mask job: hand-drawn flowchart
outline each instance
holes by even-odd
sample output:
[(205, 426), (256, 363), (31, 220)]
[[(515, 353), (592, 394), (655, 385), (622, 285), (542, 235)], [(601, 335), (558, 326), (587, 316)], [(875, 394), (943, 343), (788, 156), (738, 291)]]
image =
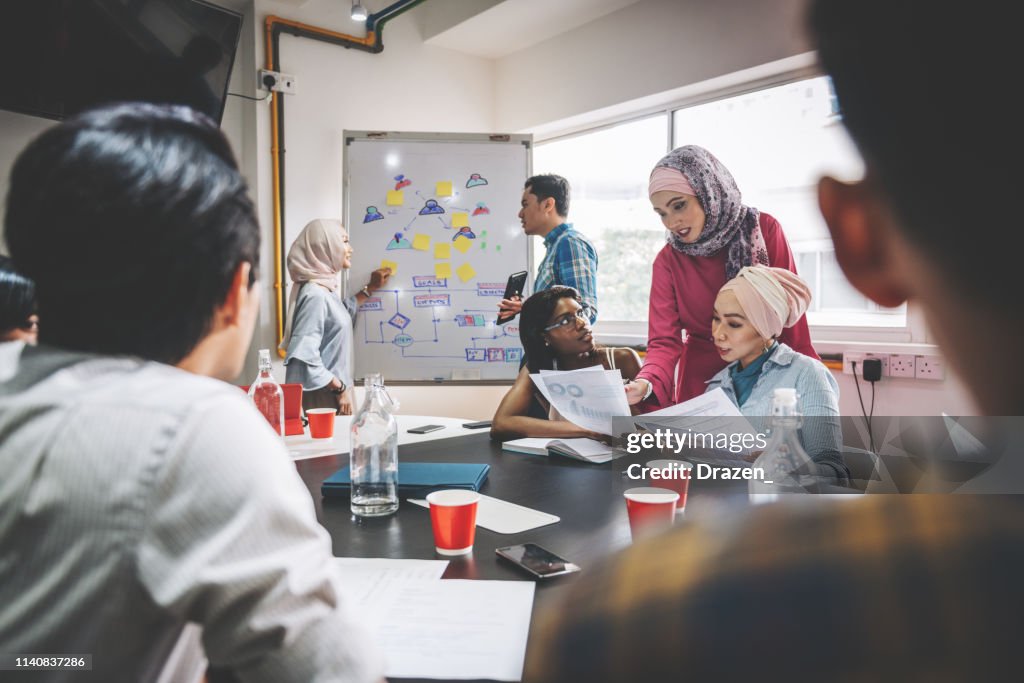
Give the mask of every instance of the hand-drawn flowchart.
[[(357, 267), (363, 272), (386, 266), (392, 270), (390, 281), (360, 306), (357, 321), (357, 370), (361, 354), (391, 368), (390, 375), (402, 378), (449, 379), (454, 369), (479, 368), (476, 378), (514, 377), (523, 357), (517, 321), (496, 325), (497, 305), (503, 294), (508, 274), (524, 269), (527, 255), (526, 242), (514, 214), (524, 176), (516, 175), (512, 187), (500, 169), (493, 172), (506, 181), (498, 184), (485, 163), (456, 170), (452, 165), (435, 163), (390, 167), (387, 175), (365, 176), (350, 185), (348, 214)], [(491, 211), (502, 205), (502, 215)], [(423, 368), (418, 374), (410, 368)]]

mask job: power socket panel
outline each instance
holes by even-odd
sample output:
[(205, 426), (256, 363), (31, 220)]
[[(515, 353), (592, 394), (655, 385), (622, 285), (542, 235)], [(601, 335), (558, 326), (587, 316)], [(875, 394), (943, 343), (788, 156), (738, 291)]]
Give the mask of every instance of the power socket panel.
[(890, 354), (889, 359), (888, 376), (895, 378), (915, 378), (916, 372), (916, 359), (914, 355), (910, 354)]
[(268, 90), (285, 94), (296, 94), (295, 76), (265, 69), (258, 70), (258, 81), (257, 86), (259, 89)]
[(889, 363), (890, 359), (888, 355), (882, 354), (851, 352), (843, 352), (843, 374), (854, 375), (853, 366), (855, 360), (857, 369), (856, 373), (859, 378), (863, 378), (863, 360), (867, 358), (874, 358), (880, 360), (882, 365), (882, 377), (889, 376)]
[(944, 380), (944, 365), (941, 357), (937, 356), (929, 356), (919, 355), (915, 357), (915, 378), (919, 379), (936, 380)]

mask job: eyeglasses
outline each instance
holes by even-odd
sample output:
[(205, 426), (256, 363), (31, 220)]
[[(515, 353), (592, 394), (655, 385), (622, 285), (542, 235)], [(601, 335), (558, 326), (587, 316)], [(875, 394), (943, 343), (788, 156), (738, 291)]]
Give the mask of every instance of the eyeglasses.
[(547, 332), (557, 329), (564, 328), (571, 325), (575, 326), (578, 320), (583, 320), (587, 319), (587, 314), (584, 308), (580, 308), (573, 313), (567, 313), (559, 317), (555, 323), (543, 328), (543, 331)]

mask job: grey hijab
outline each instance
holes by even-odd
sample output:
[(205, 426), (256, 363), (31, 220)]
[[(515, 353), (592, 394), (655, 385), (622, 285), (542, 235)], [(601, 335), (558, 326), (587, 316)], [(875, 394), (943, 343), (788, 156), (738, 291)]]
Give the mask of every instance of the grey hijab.
[(678, 251), (691, 256), (711, 257), (727, 247), (726, 278), (733, 279), (744, 266), (769, 265), (767, 251), (759, 224), (759, 210), (743, 205), (740, 191), (733, 177), (726, 167), (706, 149), (692, 144), (674, 150), (662, 158), (655, 166), (672, 168), (683, 174), (693, 188), (707, 217), (703, 232), (694, 243), (685, 243), (671, 233), (667, 241)]

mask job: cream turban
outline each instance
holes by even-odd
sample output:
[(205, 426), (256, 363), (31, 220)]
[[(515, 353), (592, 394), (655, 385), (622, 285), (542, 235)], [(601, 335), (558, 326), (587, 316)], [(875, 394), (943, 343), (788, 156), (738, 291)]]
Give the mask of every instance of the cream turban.
[(767, 339), (777, 337), (783, 330), (795, 324), (804, 314), (811, 301), (811, 293), (805, 282), (795, 274), (786, 269), (756, 265), (742, 268), (736, 277), (726, 283), (721, 289), (733, 291), (747, 318), (760, 335)]

